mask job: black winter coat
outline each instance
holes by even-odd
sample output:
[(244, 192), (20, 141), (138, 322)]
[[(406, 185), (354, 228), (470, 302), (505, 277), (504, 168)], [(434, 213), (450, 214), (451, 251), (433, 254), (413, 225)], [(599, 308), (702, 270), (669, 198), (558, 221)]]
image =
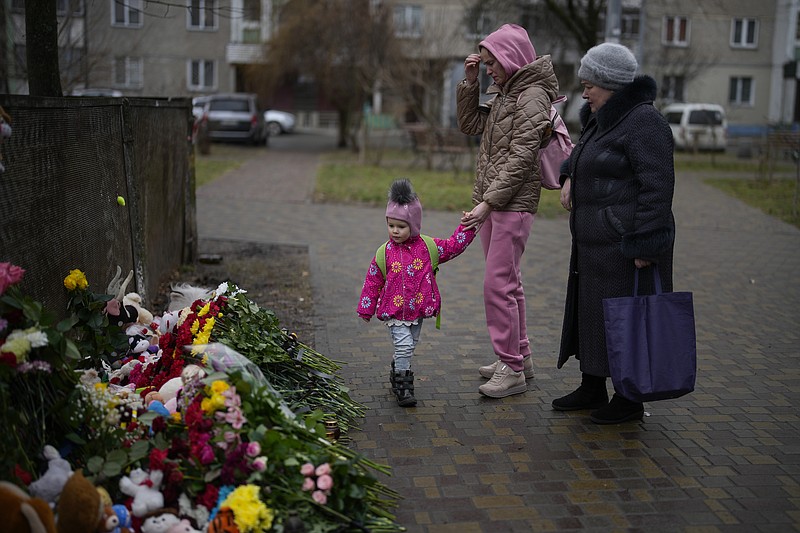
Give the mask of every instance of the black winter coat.
[[(633, 295), (635, 258), (658, 262), (663, 292), (672, 292), (672, 263), (675, 226), (672, 211), (674, 183), (673, 139), (669, 125), (653, 104), (656, 93), (656, 82), (648, 76), (640, 76), (624, 88), (615, 92), (595, 114), (586, 103), (580, 113), (582, 128), (580, 140), (562, 169), (571, 179), (572, 207), (570, 217), (572, 248), (560, 353), (558, 363), (559, 368), (573, 355), (579, 359), (581, 372), (597, 376), (610, 376), (605, 338), (602, 299)], [(639, 294), (652, 294), (654, 290), (652, 266), (640, 271)]]

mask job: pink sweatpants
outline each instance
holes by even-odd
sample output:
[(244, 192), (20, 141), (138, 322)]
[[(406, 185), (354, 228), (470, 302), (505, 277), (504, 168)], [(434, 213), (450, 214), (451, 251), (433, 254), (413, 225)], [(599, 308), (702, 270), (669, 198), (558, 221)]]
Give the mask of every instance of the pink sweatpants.
[(523, 371), (523, 358), (531, 354), (527, 333), (525, 300), (520, 269), (521, 259), (531, 230), (535, 215), (525, 212), (513, 212), (493, 211), (483, 224), (479, 233), (485, 256), (484, 299), (486, 319), (489, 335), (496, 355), (514, 371)]

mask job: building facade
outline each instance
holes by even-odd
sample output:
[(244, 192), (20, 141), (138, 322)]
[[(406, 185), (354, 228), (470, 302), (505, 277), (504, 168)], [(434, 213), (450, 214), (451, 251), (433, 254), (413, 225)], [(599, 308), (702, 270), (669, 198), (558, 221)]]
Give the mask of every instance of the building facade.
[[(719, 104), (726, 108), (731, 134), (762, 132), (766, 127), (800, 123), (797, 85), (800, 32), (798, 21), (799, 0), (608, 0), (609, 10), (597, 17), (595, 42), (614, 39), (632, 48), (641, 62), (640, 71), (653, 76), (659, 84), (658, 107), (674, 102), (703, 102)], [(192, 96), (252, 89), (246, 66), (266, 62), (267, 45), (278, 23), (280, 10), (287, 0), (185, 0), (166, 2), (139, 0), (53, 0), (57, 3), (62, 86), (66, 95), (76, 89), (101, 87), (115, 90), (127, 96)], [(527, 27), (538, 55), (551, 55), (563, 92), (570, 98), (564, 115), (574, 123), (582, 102), (577, 71), (583, 51), (561, 21), (539, 0), (512, 2), (496, 0), (371, 0), (369, 5), (391, 8), (394, 33), (408, 61), (409, 80), (377, 85), (368, 104), (372, 112), (391, 116), (399, 123), (423, 121), (455, 127), (455, 86), (463, 77), (463, 59), (475, 51), (480, 40), (503, 23), (512, 22)], [(5, 91), (26, 94), (24, 0), (0, 0), (5, 7), (1, 24), (7, 64)], [(307, 115), (318, 100), (306, 84), (280, 89), (279, 101), (297, 105)], [(490, 80), (483, 75), (482, 84), (487, 87)]]

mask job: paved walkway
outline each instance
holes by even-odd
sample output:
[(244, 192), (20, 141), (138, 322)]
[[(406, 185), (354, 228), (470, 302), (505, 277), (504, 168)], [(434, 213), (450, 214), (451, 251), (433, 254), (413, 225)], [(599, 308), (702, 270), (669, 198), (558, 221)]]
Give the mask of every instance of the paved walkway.
[[(369, 408), (360, 430), (352, 433), (354, 449), (393, 468), (393, 475), (384, 481), (405, 497), (396, 511), (397, 520), (411, 532), (601, 531), (780, 532), (800, 530), (800, 231), (720, 193), (693, 175), (678, 175), (674, 207), (677, 224), (674, 288), (694, 292), (699, 357), (697, 391), (681, 399), (647, 404), (645, 421), (609, 427), (593, 425), (585, 412), (567, 413), (552, 411), (550, 401), (577, 386), (580, 372), (573, 359), (562, 370), (555, 369), (569, 251), (567, 220), (536, 220), (524, 260), (529, 326), (537, 373), (527, 393), (497, 401), (479, 396), (477, 367), (493, 360), (485, 328), (481, 287), (483, 259), (478, 245), (441, 269), (440, 282), (444, 299), (442, 330), (426, 326), (414, 365), (418, 407), (400, 409), (391, 395), (387, 380), (392, 348), (385, 328), (374, 321), (364, 325), (354, 313), (367, 265), (385, 234), (382, 209), (311, 204), (310, 197), (320, 151), (335, 147), (331, 137), (300, 133), (273, 139), (263, 154), (197, 192), (199, 236), (309, 246), (318, 327), (315, 346), (328, 356), (346, 363), (342, 374), (352, 388), (352, 396)], [(458, 222), (457, 214), (425, 211), (422, 229), (433, 236), (447, 236)]]

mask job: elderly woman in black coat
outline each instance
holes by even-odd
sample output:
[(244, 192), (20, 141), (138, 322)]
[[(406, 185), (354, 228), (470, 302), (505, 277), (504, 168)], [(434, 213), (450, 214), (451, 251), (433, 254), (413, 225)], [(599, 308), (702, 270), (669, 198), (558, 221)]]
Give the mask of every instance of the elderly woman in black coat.
[(553, 409), (564, 411), (592, 409), (591, 420), (602, 425), (642, 419), (644, 405), (615, 394), (609, 402), (605, 379), (610, 375), (604, 328), (602, 299), (633, 295), (635, 269), (641, 269), (638, 294), (653, 294), (654, 287), (651, 264), (658, 263), (663, 292), (672, 292), (672, 262), (674, 231), (672, 208), (674, 184), (673, 140), (669, 126), (653, 104), (656, 94), (656, 82), (649, 76), (636, 77), (637, 61), (629, 49), (619, 44), (604, 43), (590, 49), (582, 59), (578, 73), (586, 102), (580, 112), (582, 127), (581, 137), (570, 157), (562, 166), (561, 204), (570, 212), (572, 245), (565, 311), (558, 365), (560, 369), (573, 354), (579, 361), (582, 379), (577, 390), (552, 402)]

